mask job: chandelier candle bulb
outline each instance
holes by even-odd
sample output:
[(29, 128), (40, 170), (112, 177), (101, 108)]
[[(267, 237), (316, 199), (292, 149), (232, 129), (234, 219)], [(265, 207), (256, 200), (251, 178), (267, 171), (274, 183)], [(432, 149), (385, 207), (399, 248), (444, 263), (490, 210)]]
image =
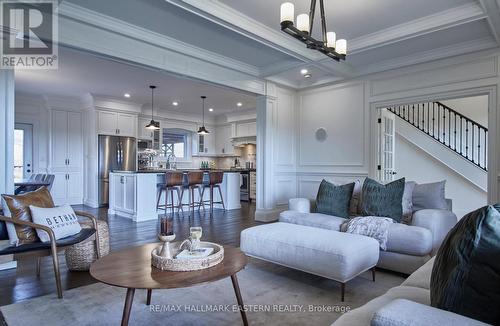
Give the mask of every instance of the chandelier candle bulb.
[(326, 34), (327, 40), (327, 47), (331, 48), (335, 48), (336, 46), (336, 33), (334, 32), (329, 32)]
[(281, 23), (285, 22), (289, 22), (293, 23), (294, 21), (294, 6), (293, 4), (289, 2), (286, 2), (282, 4), (280, 10), (280, 21)]
[(336, 41), (336, 51), (338, 54), (345, 55), (347, 54), (347, 41), (344, 39), (340, 39)]
[(309, 33), (309, 16), (306, 14), (301, 14), (297, 16), (297, 29), (303, 32), (308, 33)]

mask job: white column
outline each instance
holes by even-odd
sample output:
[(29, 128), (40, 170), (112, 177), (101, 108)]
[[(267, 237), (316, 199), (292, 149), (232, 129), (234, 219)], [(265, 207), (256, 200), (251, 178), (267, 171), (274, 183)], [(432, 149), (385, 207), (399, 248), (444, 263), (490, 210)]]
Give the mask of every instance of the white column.
[(257, 98), (257, 182), (256, 207), (255, 220), (267, 222), (277, 219), (273, 215), (276, 207), (275, 203), (274, 188), (273, 154), (274, 134), (273, 126), (274, 122), (276, 103), (276, 98), (268, 95)]
[(13, 193), (14, 189), (13, 178), (13, 171), (14, 161), (13, 157), (14, 143), (14, 106), (15, 100), (14, 87), (14, 70), (8, 70), (0, 69), (0, 193)]
[[(14, 91), (15, 87), (14, 76), (14, 70), (6, 70), (0, 69), (0, 194), (7, 193), (12, 194), (14, 190), (13, 170), (14, 164), (13, 154), (14, 148), (14, 110), (15, 96)], [(16, 262), (11, 261), (13, 257), (3, 256), (0, 261), (0, 270), (16, 267)]]

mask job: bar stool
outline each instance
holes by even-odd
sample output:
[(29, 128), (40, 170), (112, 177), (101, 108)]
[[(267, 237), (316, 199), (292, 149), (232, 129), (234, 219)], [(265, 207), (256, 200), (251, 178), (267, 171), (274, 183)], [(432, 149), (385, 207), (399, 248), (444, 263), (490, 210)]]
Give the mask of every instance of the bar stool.
[[(183, 185), (183, 172), (169, 172), (164, 173), (164, 183), (157, 184), (159, 191), (157, 202), (157, 209), (164, 208), (165, 212), (165, 215), (167, 215), (167, 209), (172, 207), (172, 216), (175, 214), (174, 210), (176, 206), (179, 211), (182, 207), (182, 199), (179, 188)], [(160, 205), (161, 196), (165, 190), (165, 205)], [(174, 206), (174, 191), (177, 191), (178, 205)], [(171, 205), (168, 204), (169, 193), (171, 198)]]
[[(203, 172), (199, 171), (187, 172), (187, 181), (183, 185), (180, 197), (181, 207), (186, 206), (194, 211), (195, 206), (197, 205), (199, 210), (202, 203), (203, 198), (202, 196)], [(184, 195), (184, 191), (187, 189), (188, 190), (189, 200), (188, 204), (182, 204), (182, 199)], [(200, 201), (195, 205), (195, 199), (194, 192), (197, 188), (200, 196)]]
[[(206, 188), (210, 188), (210, 199), (208, 200), (203, 200), (203, 206), (204, 208), (205, 203), (209, 203), (211, 215), (213, 214), (213, 208), (214, 204), (222, 204), (223, 209), (225, 210), (225, 207), (224, 200), (222, 195), (221, 186), (220, 186), (223, 181), (223, 172), (218, 171), (216, 172), (209, 172), (209, 183), (203, 186), (203, 190), (201, 196), (202, 200)], [(219, 201), (215, 202), (213, 196), (214, 188), (218, 189), (221, 200), (222, 201)]]

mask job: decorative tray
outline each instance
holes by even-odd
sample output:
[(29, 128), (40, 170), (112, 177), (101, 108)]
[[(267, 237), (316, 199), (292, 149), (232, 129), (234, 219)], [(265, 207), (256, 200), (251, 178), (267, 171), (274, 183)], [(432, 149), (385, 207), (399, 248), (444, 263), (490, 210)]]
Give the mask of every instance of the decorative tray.
[[(162, 247), (161, 245), (153, 250), (151, 254), (152, 260), (152, 266), (161, 270), (176, 271), (191, 271), (200, 270), (212, 267), (220, 263), (224, 257), (224, 249), (222, 246), (215, 243), (207, 242), (200, 242), (200, 247), (207, 248), (213, 248), (213, 252), (209, 256), (200, 258), (181, 259), (161, 257), (159, 253)], [(181, 242), (171, 242), (170, 245), (172, 257), (176, 257), (181, 251), (180, 246)]]

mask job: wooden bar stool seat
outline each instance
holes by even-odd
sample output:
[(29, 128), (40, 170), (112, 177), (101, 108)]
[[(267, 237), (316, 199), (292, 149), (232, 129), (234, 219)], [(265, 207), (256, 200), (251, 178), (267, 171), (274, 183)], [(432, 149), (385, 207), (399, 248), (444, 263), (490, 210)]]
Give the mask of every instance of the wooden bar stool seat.
[[(204, 185), (201, 197), (202, 199), (206, 188), (210, 189), (210, 196), (209, 200), (202, 200), (203, 208), (206, 203), (210, 205), (210, 211), (213, 215), (213, 210), (214, 204), (221, 204), (224, 211), (225, 210), (225, 206), (223, 197), (221, 189), (221, 185), (223, 181), (223, 172), (219, 171), (215, 171), (213, 172), (209, 172), (209, 183)], [(214, 194), (214, 188), (217, 188), (220, 196), (220, 201), (214, 201), (213, 192)]]
[[(157, 184), (158, 190), (157, 209), (165, 208), (164, 209), (167, 216), (167, 211), (170, 207), (172, 210), (172, 217), (175, 212), (175, 208), (179, 210), (182, 209), (182, 199), (180, 191), (180, 187), (182, 187), (183, 183), (183, 173), (181, 172), (169, 171), (164, 174), (164, 182)], [(165, 201), (163, 205), (160, 202), (163, 192), (165, 192)], [(176, 192), (178, 201), (177, 205), (174, 204), (174, 192)], [(168, 204), (168, 198), (170, 194), (171, 202), (172, 203)]]
[[(186, 206), (194, 211), (195, 207), (197, 206), (199, 210), (202, 205), (203, 195), (202, 196), (203, 180), (203, 171), (193, 171), (187, 173), (187, 179), (184, 183), (181, 193), (180, 197), (181, 207)], [(184, 195), (184, 190), (188, 190), (189, 198), (188, 204), (182, 204), (182, 199)], [(199, 201), (195, 202), (195, 189), (197, 189), (200, 197)]]

